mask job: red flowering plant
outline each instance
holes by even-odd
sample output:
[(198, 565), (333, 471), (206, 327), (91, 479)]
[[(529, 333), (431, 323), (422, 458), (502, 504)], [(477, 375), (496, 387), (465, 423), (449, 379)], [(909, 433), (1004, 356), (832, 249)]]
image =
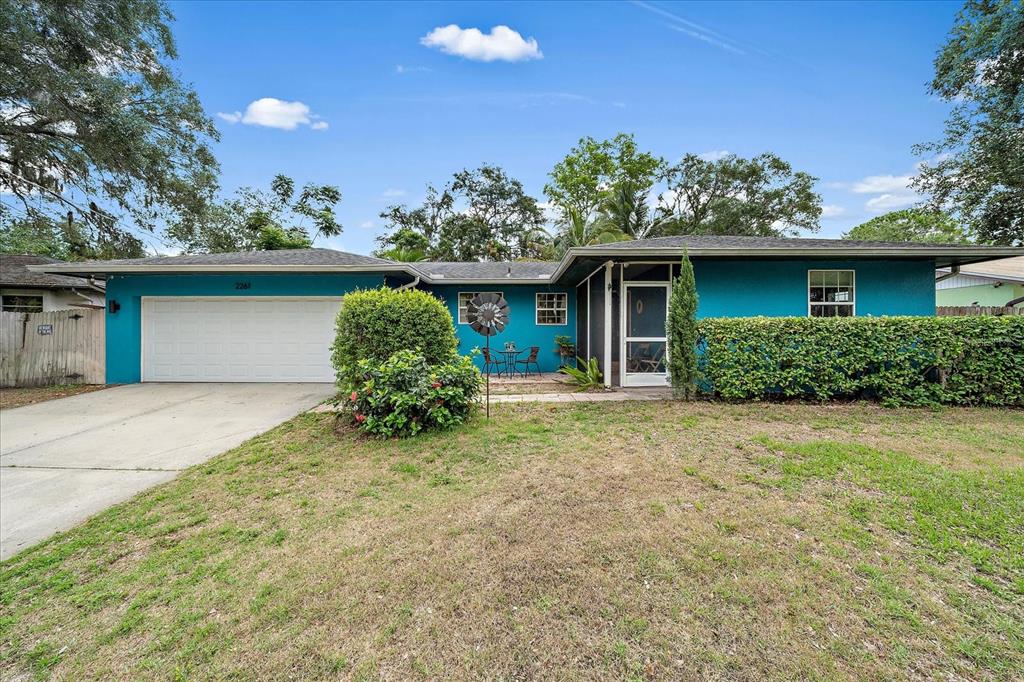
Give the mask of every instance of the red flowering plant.
[(415, 435), (424, 430), (448, 428), (461, 423), (468, 417), (480, 394), (481, 375), (470, 358), (452, 354), (447, 360), (434, 364), (428, 363), (425, 357), (417, 351), (401, 350), (382, 363), (365, 360), (359, 361), (357, 378), (347, 404), (356, 423), (367, 432), (383, 437), (403, 437)]

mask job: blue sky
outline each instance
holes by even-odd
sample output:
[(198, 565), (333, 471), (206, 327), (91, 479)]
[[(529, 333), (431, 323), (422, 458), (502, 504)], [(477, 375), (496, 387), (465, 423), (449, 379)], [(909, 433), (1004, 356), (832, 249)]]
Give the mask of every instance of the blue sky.
[[(917, 161), (910, 146), (939, 137), (948, 107), (926, 94), (934, 56), (949, 31), (960, 3), (879, 3), (452, 3), (362, 4), (239, 2), (172, 2), (180, 59), (176, 68), (195, 88), (223, 134), (214, 150), (222, 166), (224, 191), (244, 185), (267, 187), (274, 173), (340, 186), (344, 198), (338, 210), (345, 228), (341, 237), (319, 244), (367, 254), (384, 225), (377, 215), (388, 203), (420, 201), (427, 181), (442, 185), (455, 171), (487, 162), (503, 166), (540, 200), (548, 171), (583, 134), (605, 139), (621, 131), (634, 133), (641, 147), (673, 160), (688, 152), (713, 155), (727, 151), (748, 157), (769, 150), (816, 177), (826, 208), (820, 235), (833, 236), (877, 214), (914, 203), (906, 182)], [(463, 33), (475, 27), (483, 36)]]

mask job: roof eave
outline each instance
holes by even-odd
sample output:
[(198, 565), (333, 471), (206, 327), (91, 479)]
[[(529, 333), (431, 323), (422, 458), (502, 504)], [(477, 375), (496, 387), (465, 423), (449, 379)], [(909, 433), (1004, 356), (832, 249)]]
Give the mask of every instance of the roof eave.
[(548, 277), (540, 278), (461, 278), (432, 276), (408, 264), (322, 265), (210, 264), (173, 265), (132, 264), (105, 265), (100, 263), (88, 263), (80, 264), (61, 263), (49, 265), (42, 264), (26, 266), (33, 271), (52, 274), (81, 275), (153, 274), (252, 273), (341, 273), (396, 272), (420, 277), (423, 282), (434, 285), (457, 284), (548, 284), (552, 280)]
[[(548, 285), (552, 283), (552, 278), (531, 278), (527, 279), (517, 278), (490, 278), (486, 279), (466, 278), (436, 278), (427, 282), (435, 286), (452, 285), (532, 285)], [(423, 281), (427, 281), (425, 277)]]
[(802, 247), (703, 248), (664, 247), (626, 248), (575, 247), (568, 251), (551, 277), (551, 281), (557, 281), (576, 257), (586, 257), (612, 259), (625, 257), (680, 256), (686, 251), (689, 256), (704, 257), (745, 257), (749, 256), (843, 258), (856, 257), (937, 258), (952, 258), (971, 263), (1020, 255), (1021, 248), (1011, 247), (918, 248), (907, 249), (888, 247), (869, 248), (861, 247), (834, 248)]
[(102, 293), (106, 292), (103, 288), (83, 281), (81, 284), (55, 284), (33, 283), (9, 282), (0, 282), (0, 287), (7, 289), (57, 290), (71, 290), (82, 289), (93, 290)]
[(224, 264), (182, 264), (178, 265), (128, 264), (105, 265), (101, 262), (92, 263), (26, 266), (32, 271), (52, 274), (79, 275), (120, 274), (126, 273), (135, 274), (229, 273), (242, 272), (304, 272), (308, 273), (327, 272), (380, 272), (384, 271), (411, 272), (410, 268), (397, 264), (336, 265)]

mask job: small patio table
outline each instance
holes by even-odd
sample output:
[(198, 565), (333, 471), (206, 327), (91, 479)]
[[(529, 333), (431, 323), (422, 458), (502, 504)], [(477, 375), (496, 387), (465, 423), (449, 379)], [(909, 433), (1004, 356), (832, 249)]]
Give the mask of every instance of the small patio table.
[(511, 348), (506, 348), (500, 352), (505, 356), (506, 363), (505, 374), (507, 376), (512, 376), (516, 371), (516, 366), (518, 355), (524, 351), (513, 347)]

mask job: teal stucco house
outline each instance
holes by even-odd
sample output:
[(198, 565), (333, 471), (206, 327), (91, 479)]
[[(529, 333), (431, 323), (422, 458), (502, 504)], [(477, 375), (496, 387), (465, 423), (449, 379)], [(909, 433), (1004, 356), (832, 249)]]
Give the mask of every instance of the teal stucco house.
[(597, 357), (608, 385), (655, 386), (667, 384), (665, 321), (671, 282), (685, 247), (693, 263), (699, 297), (698, 316), (843, 316), (934, 315), (936, 270), (1023, 254), (1016, 248), (721, 236), (681, 236), (622, 242), (571, 249), (559, 262), (397, 262), (326, 249), (209, 254), (32, 266), (36, 271), (106, 280), (106, 382), (329, 382), (335, 380), (329, 358), (336, 313), (346, 292), (365, 287), (416, 287), (434, 293), (446, 303), (455, 322), (461, 350), (468, 352), (483, 342), (466, 323), (466, 303), (478, 292), (500, 292), (510, 305), (510, 324), (495, 343), (511, 342), (524, 351), (537, 346), (540, 370), (553, 371), (560, 365), (555, 336), (571, 336), (581, 357)]

